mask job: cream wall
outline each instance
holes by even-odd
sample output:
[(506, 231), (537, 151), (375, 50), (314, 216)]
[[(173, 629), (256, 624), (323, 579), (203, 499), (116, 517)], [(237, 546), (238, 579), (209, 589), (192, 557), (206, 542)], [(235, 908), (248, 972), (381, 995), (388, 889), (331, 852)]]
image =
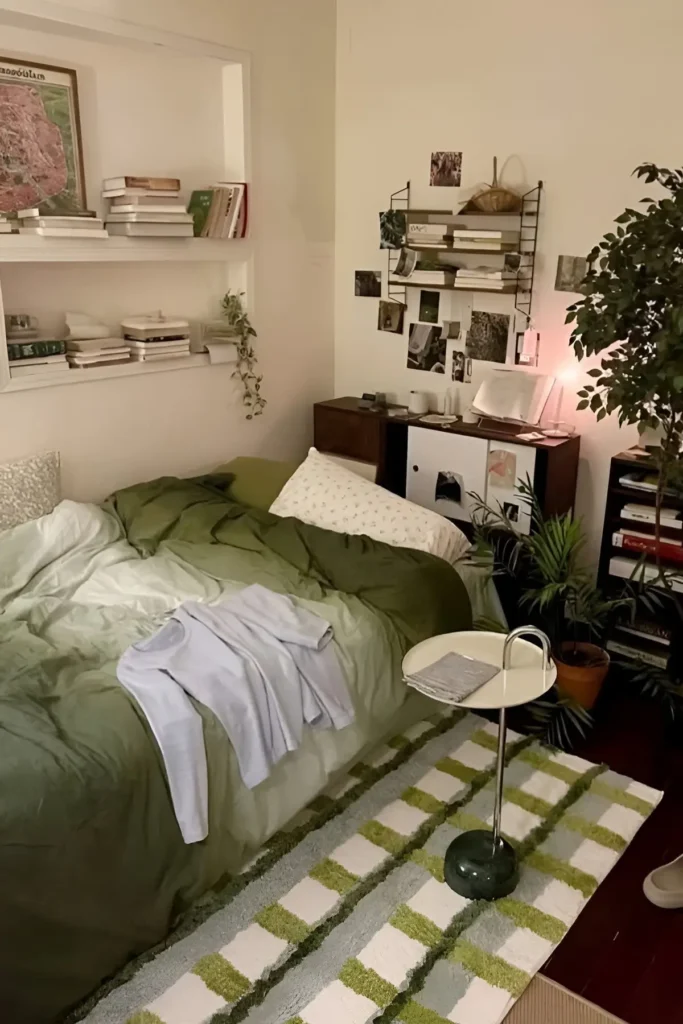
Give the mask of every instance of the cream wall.
[[(444, 377), (405, 369), (407, 338), (376, 331), (377, 300), (353, 297), (353, 269), (386, 269), (386, 257), (378, 251), (377, 213), (387, 206), (388, 196), (411, 179), (415, 206), (452, 208), (461, 190), (428, 188), (429, 159), (432, 149), (463, 151), (463, 186), (490, 180), (491, 156), (516, 157), (510, 164), (511, 180), (545, 181), (534, 320), (542, 335), (541, 369), (571, 375), (575, 369), (563, 313), (572, 296), (553, 291), (558, 254), (585, 255), (624, 208), (648, 193), (630, 175), (635, 165), (646, 160), (677, 166), (681, 163), (680, 43), (683, 38), (683, 4), (678, 0), (579, 0), (563, 5), (540, 0), (518, 0), (514, 3), (441, 0), (338, 0), (337, 99), (336, 390), (338, 396), (378, 388), (401, 396), (412, 388), (435, 391), (446, 386)], [(591, 414), (575, 414), (572, 396), (566, 397), (562, 413), (575, 419), (583, 439), (577, 507), (589, 523), (593, 547), (601, 531), (609, 457), (633, 441), (632, 431), (621, 432), (613, 419), (597, 425)], [(496, 310), (503, 298), (483, 296), (482, 308)]]
[[(194, 369), (0, 395), (0, 461), (53, 446), (62, 452), (64, 493), (78, 499), (99, 499), (115, 487), (160, 474), (199, 472), (239, 453), (289, 457), (303, 454), (311, 436), (311, 402), (329, 395), (333, 387), (334, 94), (335, 17), (333, 0), (170, 0), (77, 0), (71, 7), (213, 41), (252, 53), (252, 231), (254, 320), (268, 406), (262, 419), (246, 423), (227, 367)], [(134, 311), (144, 311), (145, 284), (158, 291), (161, 284), (179, 313), (205, 317), (214, 279), (217, 300), (224, 289), (215, 265), (141, 265), (138, 270), (113, 266), (109, 277), (103, 279), (100, 267), (84, 267), (83, 280), (90, 296), (100, 293), (103, 310), (113, 316), (113, 295), (127, 288)], [(17, 301), (34, 288), (38, 306), (63, 290), (72, 303), (74, 269), (45, 265), (23, 278), (21, 266), (3, 272)], [(127, 117), (110, 119), (101, 131), (136, 132), (135, 103), (126, 97)], [(188, 158), (182, 162), (186, 178), (194, 172), (188, 139)]]

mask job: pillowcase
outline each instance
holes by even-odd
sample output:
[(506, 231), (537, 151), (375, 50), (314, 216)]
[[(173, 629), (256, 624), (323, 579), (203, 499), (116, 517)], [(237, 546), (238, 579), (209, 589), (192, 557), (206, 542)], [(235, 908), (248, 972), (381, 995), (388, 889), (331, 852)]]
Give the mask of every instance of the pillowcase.
[(453, 564), (471, 547), (466, 536), (450, 521), (434, 512), (416, 505), (353, 473), (311, 448), (308, 457), (286, 484), (270, 508), (271, 512), (282, 517), (294, 517), (306, 523), (337, 532), (366, 535), (394, 546), (412, 548), (434, 554)]
[(277, 461), (253, 457), (238, 457), (219, 467), (215, 472), (226, 473), (234, 476), (229, 488), (229, 496), (234, 500), (246, 506), (267, 511), (298, 467), (298, 463)]
[(0, 530), (7, 529), (50, 513), (54, 510), (60, 499), (59, 452), (49, 452), (0, 465)]

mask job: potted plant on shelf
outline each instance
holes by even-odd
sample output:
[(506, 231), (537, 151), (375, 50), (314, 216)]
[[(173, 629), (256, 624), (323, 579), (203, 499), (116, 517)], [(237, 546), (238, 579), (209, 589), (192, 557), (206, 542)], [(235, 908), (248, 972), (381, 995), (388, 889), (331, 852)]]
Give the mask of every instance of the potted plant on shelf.
[(562, 699), (573, 701), (583, 709), (594, 707), (609, 668), (610, 658), (603, 645), (612, 622), (621, 612), (634, 607), (636, 592), (608, 600), (595, 585), (593, 572), (583, 561), (586, 541), (581, 522), (570, 515), (544, 517), (529, 478), (518, 483), (518, 494), (529, 507), (531, 519), (531, 533), (521, 533), (502, 508), (492, 508), (476, 495), (472, 495), (475, 503), (473, 518), (481, 541), (495, 546), (499, 572), (508, 573), (517, 580), (520, 591), (520, 606), (527, 620), (543, 629), (549, 637), (557, 670), (557, 686)]

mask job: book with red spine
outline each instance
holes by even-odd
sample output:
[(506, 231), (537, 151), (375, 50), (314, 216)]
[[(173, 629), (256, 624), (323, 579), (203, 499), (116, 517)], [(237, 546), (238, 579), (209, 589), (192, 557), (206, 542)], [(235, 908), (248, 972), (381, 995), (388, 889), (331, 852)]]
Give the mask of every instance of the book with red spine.
[(683, 546), (662, 541), (658, 542), (654, 539), (618, 531), (613, 534), (612, 540), (614, 546), (641, 554), (647, 554), (664, 558), (683, 564)]

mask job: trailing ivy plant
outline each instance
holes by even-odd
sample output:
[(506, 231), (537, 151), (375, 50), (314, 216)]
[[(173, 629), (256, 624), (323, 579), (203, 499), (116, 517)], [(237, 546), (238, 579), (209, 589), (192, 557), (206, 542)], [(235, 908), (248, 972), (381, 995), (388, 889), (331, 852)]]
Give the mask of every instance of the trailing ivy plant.
[(233, 378), (239, 378), (243, 391), (243, 402), (247, 410), (246, 418), (250, 420), (262, 414), (267, 402), (261, 393), (262, 374), (258, 374), (258, 363), (252, 340), (258, 336), (251, 323), (243, 303), (244, 293), (228, 291), (222, 300), (222, 313), (234, 335), (237, 355), (237, 365), (232, 374)]
[(628, 209), (616, 219), (616, 227), (588, 254), (589, 269), (582, 287), (584, 298), (568, 307), (567, 322), (575, 324), (570, 341), (578, 360), (604, 352), (600, 367), (587, 371), (592, 380), (579, 391), (578, 410), (590, 407), (599, 420), (616, 411), (620, 425), (635, 424), (656, 429), (662, 436), (661, 448), (655, 452), (659, 479), (656, 504), (656, 537), (659, 541), (662, 500), (667, 488), (680, 489), (683, 485), (683, 466), (680, 455), (683, 444), (683, 169), (669, 170), (646, 162), (633, 172), (638, 178), (661, 185), (667, 194), (657, 199), (643, 198), (644, 209)]

